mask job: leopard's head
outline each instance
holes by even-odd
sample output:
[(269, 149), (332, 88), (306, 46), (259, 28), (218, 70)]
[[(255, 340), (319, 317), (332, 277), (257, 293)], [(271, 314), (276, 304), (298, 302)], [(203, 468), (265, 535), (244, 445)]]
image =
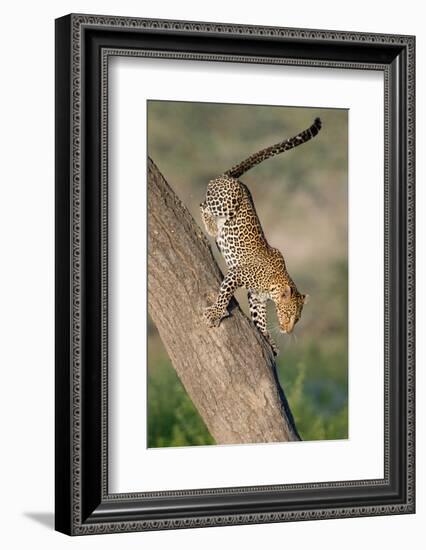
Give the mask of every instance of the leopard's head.
[(281, 332), (285, 334), (290, 334), (301, 317), (303, 306), (309, 301), (309, 295), (299, 293), (295, 286), (291, 286), (287, 284), (278, 285), (271, 288), (271, 297), (275, 303), (276, 307), (277, 315)]

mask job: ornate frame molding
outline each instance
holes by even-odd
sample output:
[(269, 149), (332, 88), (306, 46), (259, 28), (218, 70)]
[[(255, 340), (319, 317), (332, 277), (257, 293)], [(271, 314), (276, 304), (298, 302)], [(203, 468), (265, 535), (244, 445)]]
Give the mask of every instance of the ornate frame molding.
[[(57, 529), (74, 535), (208, 526), (409, 513), (414, 512), (414, 248), (415, 91), (415, 38), (410, 36), (351, 33), (339, 31), (298, 29), (85, 15), (71, 15), (57, 20), (57, 194), (63, 195), (57, 206), (57, 216), (69, 215), (69, 227), (57, 220), (57, 244), (66, 250), (58, 250), (57, 333), (68, 333), (59, 337), (56, 366), (57, 380)], [(107, 449), (108, 355), (107, 351), (108, 279), (107, 205), (108, 185), (107, 161), (108, 85), (108, 58), (116, 55), (211, 61), (222, 61), (362, 69), (383, 71), (385, 79), (385, 430), (385, 475), (383, 480), (371, 480), (240, 488), (149, 493), (108, 494)], [(87, 335), (84, 331), (86, 308), (85, 284), (89, 267), (87, 233), (92, 230), (85, 208), (88, 140), (85, 134), (89, 114), (91, 87), (86, 71), (95, 58), (98, 65), (100, 88), (100, 116), (97, 130), (100, 136), (99, 163), (99, 214), (97, 218), (100, 239), (99, 272), (99, 389), (101, 394), (97, 419), (100, 447), (95, 461), (99, 464), (91, 472), (99, 473), (97, 480), (89, 483), (84, 452), (90, 454), (84, 430), (88, 412), (83, 407), (89, 391), (84, 373)], [(288, 493), (323, 490), (332, 491), (395, 486), (392, 440), (399, 437), (405, 447), (406, 470), (400, 472), (399, 496), (377, 505), (337, 505), (314, 507), (308, 503), (304, 511), (289, 509), (240, 513), (193, 514), (172, 519), (168, 517), (151, 519), (142, 511), (131, 517), (122, 511), (129, 506), (135, 508), (145, 498), (244, 495), (263, 492)], [(229, 37), (241, 44), (250, 39), (305, 45), (322, 44), (333, 52), (333, 47), (352, 52), (348, 59), (200, 52), (123, 46), (107, 43), (90, 47), (89, 31), (96, 41), (96, 32), (105, 30), (124, 35), (149, 37), (166, 35), (171, 39), (181, 37)], [(391, 367), (392, 359), (401, 361), (398, 374), (404, 377), (404, 398), (400, 405), (406, 409), (404, 424), (395, 434), (395, 421), (392, 417), (395, 400), (394, 373)], [(401, 285), (403, 311), (397, 325), (401, 339), (397, 346), (391, 339), (393, 326), (391, 288)], [(362, 44), (383, 53), (385, 61), (379, 62), (367, 57), (356, 62), (356, 53)], [(406, 106), (406, 119), (402, 121), (403, 135), (398, 137), (394, 113), (399, 103)], [(403, 254), (401, 269), (392, 271), (396, 254)], [(400, 203), (395, 202), (394, 178), (398, 178), (397, 191)], [(69, 304), (68, 315), (61, 308), (67, 299)], [(69, 400), (63, 401), (64, 389), (69, 392)], [(65, 482), (69, 489), (60, 488)]]

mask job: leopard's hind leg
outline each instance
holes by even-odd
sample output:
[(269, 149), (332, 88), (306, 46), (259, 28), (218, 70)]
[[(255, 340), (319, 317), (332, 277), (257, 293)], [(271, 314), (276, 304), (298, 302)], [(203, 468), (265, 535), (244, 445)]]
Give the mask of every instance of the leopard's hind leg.
[(225, 176), (220, 176), (220, 177), (210, 181), (207, 188), (205, 204), (210, 214), (216, 218), (229, 219), (235, 217), (239, 209), (244, 192), (242, 184), (236, 179)]

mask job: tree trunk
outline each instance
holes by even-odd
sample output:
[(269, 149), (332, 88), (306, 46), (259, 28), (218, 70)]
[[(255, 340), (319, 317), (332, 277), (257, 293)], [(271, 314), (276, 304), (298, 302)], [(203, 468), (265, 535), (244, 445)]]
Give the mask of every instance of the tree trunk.
[(207, 239), (186, 208), (165, 180), (154, 163), (148, 159), (148, 294), (149, 312), (156, 325), (174, 367), (189, 396), (199, 412), (212, 436), (218, 444), (252, 443), (294, 441), (300, 439), (283, 391), (279, 384), (273, 355), (270, 346), (233, 300), (228, 309), (233, 313), (222, 321), (218, 328), (207, 328), (202, 318), (202, 310), (217, 294), (223, 276), (213, 256)]

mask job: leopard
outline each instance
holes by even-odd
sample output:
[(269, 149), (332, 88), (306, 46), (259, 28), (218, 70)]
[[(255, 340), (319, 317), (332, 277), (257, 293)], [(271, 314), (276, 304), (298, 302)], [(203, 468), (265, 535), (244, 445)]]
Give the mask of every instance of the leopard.
[(258, 217), (250, 190), (239, 178), (249, 170), (263, 161), (301, 145), (315, 137), (322, 128), (321, 118), (316, 118), (310, 127), (294, 136), (259, 151), (255, 153), (222, 174), (208, 182), (205, 199), (200, 205), (201, 217), (208, 235), (214, 238), (226, 264), (227, 271), (213, 304), (204, 307), (202, 316), (207, 326), (211, 328), (218, 327), (223, 319), (229, 316), (228, 307), (231, 299), (238, 288), (242, 287), (246, 289), (251, 320), (270, 345), (275, 356), (279, 354), (279, 348), (271, 336), (267, 328), (267, 302), (272, 301), (275, 305), (280, 333), (290, 335), (301, 318), (303, 308), (310, 296), (300, 292), (288, 272), (283, 254), (277, 249), (269, 245)]

